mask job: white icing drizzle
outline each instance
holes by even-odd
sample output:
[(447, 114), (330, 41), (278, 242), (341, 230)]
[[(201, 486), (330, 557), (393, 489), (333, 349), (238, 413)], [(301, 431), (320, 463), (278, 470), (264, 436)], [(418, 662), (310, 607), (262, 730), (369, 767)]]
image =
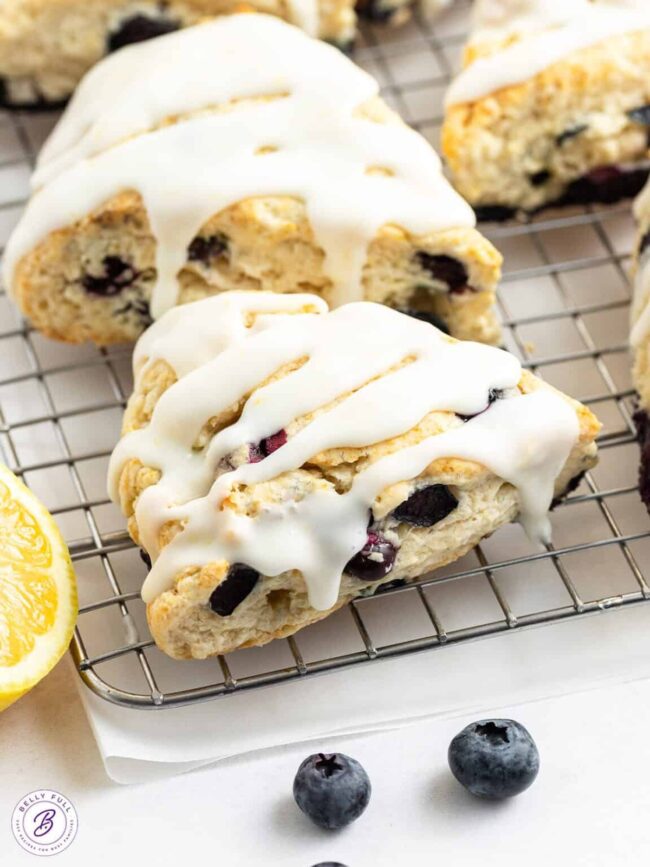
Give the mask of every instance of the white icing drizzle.
[(476, 101), (505, 87), (522, 83), (573, 52), (617, 35), (650, 28), (650, 3), (646, 0), (477, 0), (471, 43), (502, 41), (514, 36), (519, 37), (516, 42), (488, 56), (477, 59), (460, 73), (449, 88), (446, 98), (446, 106)]
[[(369, 511), (379, 494), (393, 484), (415, 478), (440, 457), (457, 457), (478, 462), (518, 488), (522, 522), (532, 537), (547, 539), (551, 530), (547, 515), (555, 481), (579, 435), (576, 413), (565, 399), (546, 387), (524, 396), (514, 389), (522, 376), (519, 361), (507, 352), (479, 344), (454, 342), (427, 324), (368, 301), (350, 304), (328, 313), (320, 300), (312, 298), (313, 313), (300, 313), (306, 297), (236, 292), (187, 305), (164, 316), (138, 343), (134, 364), (137, 378), (154, 358), (164, 358), (184, 375), (160, 397), (148, 426), (125, 436), (114, 450), (110, 466), (109, 495), (117, 501), (120, 472), (132, 457), (161, 471), (160, 481), (143, 492), (137, 501), (136, 514), (141, 540), (155, 562), (142, 590), (147, 603), (173, 585), (174, 576), (189, 566), (221, 561), (245, 563), (269, 576), (297, 568), (303, 574), (312, 606), (325, 611), (337, 600), (341, 573), (349, 560), (365, 543)], [(368, 446), (406, 433), (433, 410), (448, 410), (475, 419), (374, 461), (357, 472), (349, 492), (338, 493), (330, 486), (262, 508), (253, 518), (222, 506), (232, 489), (260, 484), (299, 469), (316, 454), (331, 448)], [(223, 462), (240, 447), (288, 429), (297, 418), (305, 422), (291, 432), (287, 443), (258, 463), (244, 464), (229, 472)], [(248, 396), (239, 420), (219, 431), (202, 451), (193, 447), (207, 420)], [(183, 529), (160, 551), (157, 532), (169, 520), (182, 521)], [(277, 369), (300, 359), (308, 359), (297, 370), (260, 388)], [(485, 411), (489, 388), (514, 390)], [(250, 329), (242, 325), (245, 312), (263, 311)], [(212, 358), (202, 344), (194, 356), (198, 332), (213, 348)]]
[[(87, 77), (43, 152), (35, 179), (38, 189), (9, 242), (5, 256), (5, 284), (11, 287), (17, 262), (51, 232), (74, 223), (123, 190), (136, 189), (143, 198), (155, 239), (157, 279), (151, 306), (155, 318), (174, 305), (178, 296), (177, 274), (186, 262), (188, 245), (208, 218), (237, 202), (252, 197), (287, 195), (303, 200), (316, 238), (325, 253), (325, 269), (333, 285), (327, 301), (334, 305), (363, 297), (362, 276), (368, 244), (383, 224), (398, 224), (414, 235), (475, 224), (473, 211), (444, 179), (437, 155), (419, 134), (399, 123), (382, 124), (354, 115), (357, 108), (379, 93), (377, 83), (334, 48), (309, 38), (300, 30), (271, 16), (244, 14), (229, 16), (120, 51), (97, 66)], [(208, 108), (252, 96), (281, 97), (241, 104), (226, 112), (209, 114)], [(167, 118), (189, 113), (193, 117), (146, 132)], [(387, 167), (392, 174), (368, 174), (368, 168)], [(260, 154), (269, 145), (277, 150)]]
[[(633, 322), (630, 337), (630, 343), (633, 348), (638, 348), (646, 339), (650, 331), (650, 256), (647, 249), (640, 257), (637, 265), (637, 269), (634, 281), (634, 302), (632, 306)], [(650, 180), (634, 202), (634, 210), (637, 221), (641, 224), (647, 224), (650, 213)]]
[(200, 308), (201, 316), (197, 315), (197, 304), (183, 305), (173, 308), (141, 335), (134, 349), (133, 362), (135, 377), (140, 375), (145, 365), (152, 365), (156, 360), (164, 359), (175, 372), (178, 379), (213, 359), (230, 345), (242, 340), (247, 336), (248, 330), (245, 320), (246, 313), (256, 314), (255, 329), (260, 329), (267, 322), (266, 315), (273, 314), (270, 321), (277, 323), (281, 314), (295, 314), (302, 311), (321, 313), (327, 312), (327, 304), (315, 295), (298, 293), (286, 295), (270, 292), (255, 293), (235, 291), (206, 298)]

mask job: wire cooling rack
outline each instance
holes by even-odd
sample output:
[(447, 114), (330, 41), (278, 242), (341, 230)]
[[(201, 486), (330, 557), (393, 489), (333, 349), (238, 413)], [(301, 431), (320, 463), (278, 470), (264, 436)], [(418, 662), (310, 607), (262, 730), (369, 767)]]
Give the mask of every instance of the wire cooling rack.
[[(5, 462), (46, 501), (67, 537), (78, 576), (81, 611), (71, 650), (83, 681), (99, 696), (125, 706), (143, 708), (175, 706), (377, 660), (646, 601), (650, 596), (650, 535), (648, 518), (636, 491), (637, 452), (632, 421), (633, 399), (626, 342), (630, 287), (627, 272), (633, 229), (629, 203), (611, 208), (581, 208), (545, 214), (529, 223), (484, 227), (505, 255), (505, 277), (498, 302), (507, 345), (533, 371), (592, 407), (603, 422), (600, 463), (553, 516), (555, 546), (541, 552), (531, 548), (517, 524), (503, 528), (461, 561), (414, 584), (362, 598), (290, 639), (201, 662), (175, 662), (158, 651), (150, 638), (139, 590), (146, 570), (124, 529), (124, 520), (105, 496), (107, 458), (118, 437), (123, 407), (131, 388), (129, 350), (68, 347), (48, 341), (21, 321), (6, 295), (0, 292), (0, 451)], [(460, 1), (433, 26), (416, 17), (400, 30), (365, 27), (354, 58), (381, 81), (384, 98), (435, 145), (441, 119), (441, 99), (466, 34), (468, 3)], [(24, 204), (33, 156), (55, 120), (51, 115), (0, 114), (0, 244), (4, 243)]]

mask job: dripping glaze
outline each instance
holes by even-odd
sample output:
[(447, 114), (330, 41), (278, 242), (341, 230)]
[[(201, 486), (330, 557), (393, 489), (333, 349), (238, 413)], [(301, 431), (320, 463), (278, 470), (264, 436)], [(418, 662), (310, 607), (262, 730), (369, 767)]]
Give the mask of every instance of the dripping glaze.
[[(333, 305), (363, 297), (362, 276), (368, 245), (382, 226), (395, 223), (414, 235), (476, 224), (473, 211), (444, 179), (438, 157), (423, 137), (402, 123), (379, 123), (359, 115), (358, 108), (378, 95), (378, 83), (335, 49), (274, 17), (239, 13), (124, 49), (101, 62), (82, 83), (59, 126), (44, 149), (34, 181), (36, 190), (6, 249), (4, 271), (6, 285), (11, 286), (18, 262), (51, 232), (78, 221), (124, 190), (136, 190), (142, 197), (156, 243), (156, 281), (150, 306), (155, 319), (176, 303), (179, 290), (177, 276), (186, 262), (188, 246), (207, 219), (240, 201), (254, 197), (291, 196), (303, 201), (317, 241), (325, 254), (324, 269), (332, 284), (327, 300)], [(386, 172), (369, 172), (378, 166)]]
[(503, 42), (514, 36), (518, 37), (516, 42), (486, 57), (478, 58), (460, 73), (449, 88), (446, 98), (446, 107), (478, 100), (505, 87), (522, 83), (573, 52), (618, 35), (650, 28), (650, 3), (646, 0), (477, 0), (471, 44)]
[[(142, 492), (135, 505), (140, 538), (155, 562), (141, 593), (148, 603), (173, 585), (174, 577), (189, 566), (221, 561), (242, 562), (266, 576), (298, 569), (305, 578), (311, 606), (324, 611), (335, 603), (344, 566), (365, 543), (369, 512), (378, 496), (391, 485), (418, 477), (436, 458), (455, 457), (478, 462), (518, 489), (522, 523), (533, 538), (548, 539), (550, 527), (547, 515), (556, 479), (578, 437), (578, 421), (570, 403), (546, 387), (525, 396), (515, 390), (522, 374), (519, 362), (507, 352), (480, 344), (455, 342), (431, 326), (369, 301), (349, 304), (328, 313), (322, 301), (306, 296), (235, 292), (186, 305), (167, 314), (140, 339), (135, 358), (136, 379), (158, 358), (166, 359), (181, 376), (158, 400), (149, 425), (126, 435), (116, 447), (110, 463), (110, 496), (117, 501), (121, 470), (131, 458), (161, 471), (160, 481)], [(364, 447), (402, 435), (435, 409), (476, 418), (378, 459), (358, 471), (350, 489), (343, 494), (324, 484), (298, 500), (269, 504), (252, 518), (223, 505), (233, 489), (260, 484), (301, 468), (314, 455), (336, 447)], [(288, 442), (263, 460), (228, 470), (224, 459), (236, 449), (289, 428)], [(207, 420), (247, 397), (239, 419), (216, 433), (203, 449), (193, 447)], [(181, 521), (183, 529), (161, 550), (157, 534), (167, 521)], [(304, 362), (282, 378), (258, 387), (281, 368), (300, 359)], [(507, 396), (483, 412), (491, 388), (503, 390)], [(214, 351), (195, 354), (197, 328)], [(258, 314), (249, 328), (243, 323), (251, 311)]]

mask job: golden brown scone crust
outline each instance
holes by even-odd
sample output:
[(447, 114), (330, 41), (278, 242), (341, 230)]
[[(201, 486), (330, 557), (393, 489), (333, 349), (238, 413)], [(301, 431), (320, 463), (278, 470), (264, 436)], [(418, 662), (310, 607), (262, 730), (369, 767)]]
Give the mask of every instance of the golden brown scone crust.
[[(475, 102), (455, 105), (448, 109), (442, 131), (442, 149), (457, 188), (473, 206), (498, 206), (529, 211), (562, 199), (575, 181), (604, 166), (642, 166), (649, 158), (647, 126), (629, 117), (628, 111), (650, 104), (650, 34), (650, 30), (615, 36), (607, 41), (577, 51), (523, 83), (504, 88)], [(493, 43), (470, 46), (465, 54), (467, 65), (479, 57), (497, 53), (504, 44)], [(580, 133), (570, 133), (585, 126)]]
[[(357, 596), (373, 592), (381, 584), (399, 580), (409, 581), (457, 559), (504, 523), (515, 519), (519, 510), (517, 490), (475, 462), (450, 458), (435, 461), (417, 478), (399, 483), (383, 491), (373, 505), (374, 520), (382, 533), (399, 547), (394, 569), (381, 581), (365, 582), (344, 573), (337, 602), (328, 612), (310, 607), (302, 574), (292, 571), (273, 577), (261, 577), (251, 594), (226, 618), (213, 613), (209, 605), (210, 595), (227, 576), (230, 566), (227, 562), (209, 563), (201, 567), (190, 564), (177, 576), (173, 588), (159, 595), (147, 608), (148, 622), (157, 644), (165, 653), (177, 658), (203, 658), (243, 647), (256, 646), (290, 634), (324, 617)], [(297, 498), (324, 485), (346, 491), (356, 474), (378, 458), (464, 423), (453, 412), (432, 412), (410, 431), (394, 439), (361, 448), (336, 448), (312, 457), (302, 468), (228, 497), (225, 507), (248, 512), (271, 502)], [(124, 434), (147, 426), (160, 396), (177, 380), (167, 361), (159, 360), (146, 367), (129, 402), (124, 419)], [(432, 527), (413, 526), (396, 521), (390, 514), (418, 488), (434, 484), (447, 485), (458, 501), (458, 507)], [(578, 415), (580, 436), (556, 484), (557, 496), (596, 461), (595, 437), (600, 425), (588, 409), (565, 396)], [(132, 459), (121, 470), (119, 486), (120, 503), (135, 543), (140, 544), (135, 508), (139, 495), (159, 478), (159, 472)], [(199, 446), (239, 416), (244, 400), (205, 426)], [(523, 393), (551, 387), (524, 371), (518, 389)], [(172, 540), (180, 527), (166, 523), (158, 534), (162, 548)], [(293, 424), (307, 424), (309, 416)], [(295, 431), (290, 425), (286, 432), (290, 437)], [(276, 376), (286, 375), (290, 370), (282, 370)]]

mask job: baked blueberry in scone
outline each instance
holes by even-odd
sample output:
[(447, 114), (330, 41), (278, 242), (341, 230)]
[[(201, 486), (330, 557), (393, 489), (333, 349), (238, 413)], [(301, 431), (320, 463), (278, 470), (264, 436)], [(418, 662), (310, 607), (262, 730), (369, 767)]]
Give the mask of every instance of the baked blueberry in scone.
[(357, 597), (410, 580), (456, 559), (504, 523), (518, 518), (534, 539), (549, 538), (548, 508), (596, 459), (597, 421), (588, 409), (522, 370), (516, 358), (503, 350), (473, 342), (458, 342), (429, 324), (376, 303), (356, 302), (329, 312), (323, 300), (313, 295), (233, 291), (169, 310), (139, 339), (134, 356), (135, 387), (124, 417), (123, 434), (110, 463), (110, 493), (128, 518), (129, 534), (151, 557), (153, 565), (142, 590), (152, 634), (161, 649), (176, 658), (205, 657), (292, 634)]
[(274, 17), (255, 14), (231, 15), (119, 51), (96, 66), (86, 77), (42, 152), (33, 179), (34, 195), (5, 252), (5, 283), (35, 327), (52, 337), (73, 342), (90, 339), (101, 345), (136, 339), (148, 322), (176, 304), (235, 289), (317, 293), (332, 305), (365, 298), (435, 316), (455, 337), (496, 343), (500, 334), (493, 310), (494, 292), (500, 273), (501, 255), (476, 229), (473, 211), (443, 177), (439, 158), (424, 138), (404, 124), (379, 98), (377, 82), (335, 49)]
[(635, 248), (633, 269), (634, 275), (634, 295), (631, 314), (631, 347), (633, 355), (633, 379), (638, 395), (638, 405), (635, 418), (641, 455), (639, 478), (639, 488), (641, 497), (650, 512), (650, 314), (650, 181), (635, 202), (635, 214), (638, 225), (637, 241)]
[[(237, 0), (8, 0), (0, 5), (0, 106), (11, 108), (33, 108), (38, 109), (58, 107), (68, 99), (84, 74), (104, 56), (125, 46), (164, 35), (212, 16), (232, 13), (243, 5)], [(247, 7), (280, 17), (298, 25), (313, 35), (341, 46), (350, 46), (355, 34), (354, 0), (247, 0)]]
[(645, 0), (476, 0), (474, 30), (465, 51), (464, 68), (448, 91), (441, 143), (455, 186), (476, 209), (480, 219), (503, 219), (517, 212), (533, 212), (550, 204), (610, 203), (639, 193), (650, 169), (650, 4)]

